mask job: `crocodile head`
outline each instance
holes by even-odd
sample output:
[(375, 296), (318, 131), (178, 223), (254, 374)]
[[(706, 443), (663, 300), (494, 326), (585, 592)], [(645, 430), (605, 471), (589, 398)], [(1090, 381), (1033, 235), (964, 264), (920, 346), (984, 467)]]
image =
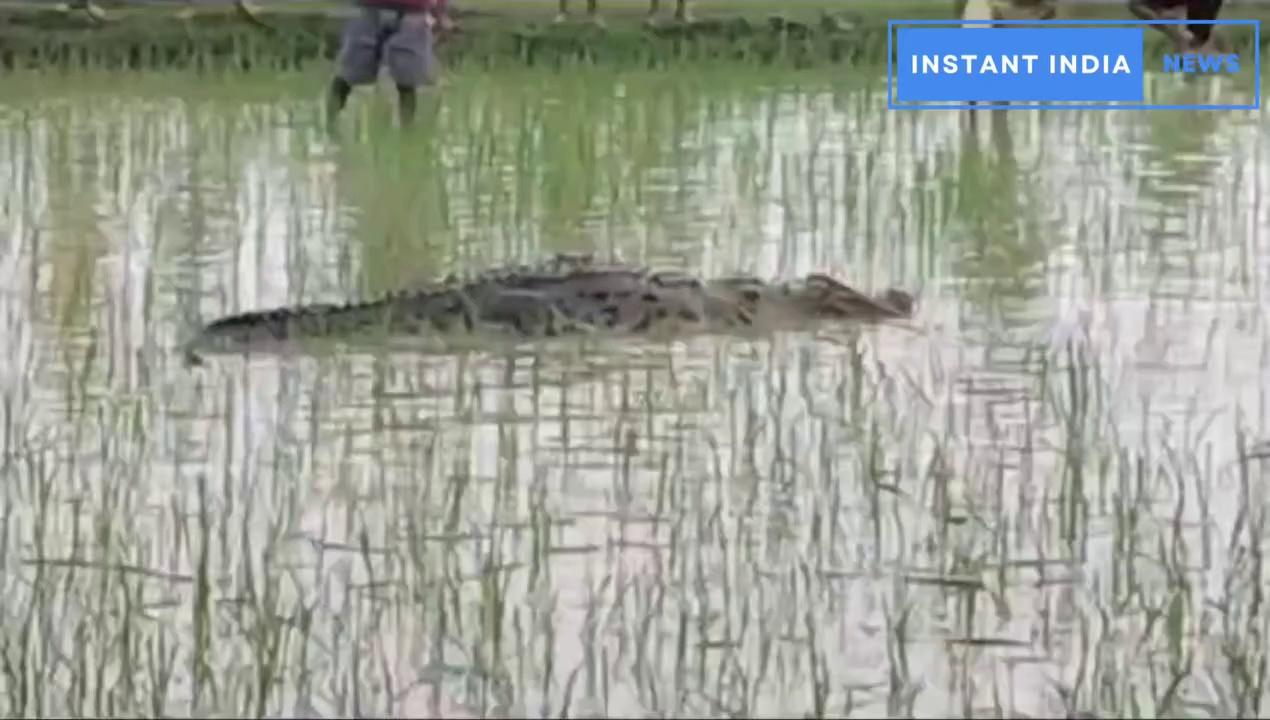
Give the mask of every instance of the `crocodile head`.
[(916, 306), (916, 298), (911, 294), (906, 291), (896, 288), (889, 288), (884, 291), (879, 299), (885, 304), (896, 311), (896, 317), (905, 318), (911, 318), (915, 312)]
[(798, 281), (770, 283), (754, 278), (724, 278), (707, 283), (711, 319), (717, 324), (729, 327), (746, 326), (774, 329), (829, 320), (848, 320), (870, 322), (911, 317), (915, 306), (915, 299), (907, 292), (892, 288), (875, 297), (867, 295), (827, 275), (816, 273)]
[(790, 286), (790, 296), (795, 298), (800, 309), (812, 319), (839, 319), (877, 322), (882, 320), (911, 318), (915, 305), (915, 298), (907, 292), (892, 287), (878, 296), (867, 295), (826, 274), (815, 273), (807, 276), (800, 284)]

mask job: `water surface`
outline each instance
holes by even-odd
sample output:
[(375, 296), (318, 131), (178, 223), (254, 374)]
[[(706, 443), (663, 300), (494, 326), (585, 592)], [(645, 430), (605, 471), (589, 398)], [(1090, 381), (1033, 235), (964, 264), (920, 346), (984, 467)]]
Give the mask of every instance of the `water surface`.
[[(1265, 130), (1256, 112), (887, 113), (883, 86), (834, 74), (705, 70), (659, 74), (510, 72), (456, 75), (409, 135), (392, 128), (391, 93), (357, 94), (333, 142), (317, 126), (322, 73), (223, 80), (180, 76), (18, 75), (0, 89), (0, 406), (0, 583), (0, 700), (9, 713), (458, 716), (851, 715), (1257, 714), (1264, 694), (1263, 444), (1267, 425)], [(216, 359), (200, 370), (183, 369), (173, 348), (202, 320), (242, 309), (370, 295), (451, 272), (531, 259), (562, 250), (698, 271), (783, 276), (828, 270), (869, 291), (893, 285), (916, 291), (922, 306), (913, 323), (746, 340), (528, 345), (514, 351), (427, 356), (405, 352)], [(1173, 99), (1226, 96), (1221, 85), (1163, 83), (1152, 91)]]

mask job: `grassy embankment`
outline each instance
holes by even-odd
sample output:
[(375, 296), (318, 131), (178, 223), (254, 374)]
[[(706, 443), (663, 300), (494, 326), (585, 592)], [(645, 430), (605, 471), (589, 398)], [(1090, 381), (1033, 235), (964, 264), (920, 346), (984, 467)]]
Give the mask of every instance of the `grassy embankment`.
[[(881, 64), (885, 54), (887, 19), (948, 18), (957, 11), (952, 0), (836, 2), (804, 0), (703, 0), (694, 5), (697, 21), (688, 27), (671, 21), (668, 7), (662, 21), (652, 26), (645, 24), (647, 5), (643, 0), (607, 0), (600, 5), (605, 22), (602, 28), (583, 21), (583, 2), (576, 2), (578, 22), (554, 23), (556, 0), (468, 0), (459, 10), (460, 32), (445, 39), (442, 54), (448, 64), (490, 66), (501, 63), (564, 65), (576, 62), (602, 62), (654, 66), (677, 60), (708, 59), (801, 67), (827, 63)], [(0, 3), (0, 67), (77, 67), (289, 69), (333, 57), (348, 3), (278, 2), (258, 16), (265, 26), (248, 21), (230, 6), (105, 6), (105, 21), (84, 13), (29, 3)], [(1129, 18), (1121, 3), (1065, 7), (1066, 15), (1076, 18)], [(1238, 46), (1250, 46), (1251, 32), (1232, 33)], [(1270, 16), (1270, 10), (1258, 7), (1241, 12)]]

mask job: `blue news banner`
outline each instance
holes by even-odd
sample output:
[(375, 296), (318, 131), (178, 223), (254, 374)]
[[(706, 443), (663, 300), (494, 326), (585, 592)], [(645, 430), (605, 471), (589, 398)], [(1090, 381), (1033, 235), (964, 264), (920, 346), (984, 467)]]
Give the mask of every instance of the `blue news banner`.
[[(1066, 27), (1006, 27), (964, 26), (958, 21), (943, 21), (956, 27), (922, 27), (937, 21), (892, 21), (896, 46), (889, 74), (889, 108), (944, 109), (971, 107), (970, 102), (1012, 102), (1068, 103), (1054, 107), (1088, 107), (1134, 109), (1258, 109), (1260, 103), (1259, 48), (1251, 58), (1235, 53), (1212, 55), (1190, 53), (1166, 55), (1151, 68), (1145, 67), (1144, 34), (1151, 22), (1134, 27), (1070, 27), (1073, 21), (1018, 21), (1032, 26), (1059, 22)], [(1246, 64), (1255, 70), (1252, 105), (1145, 105), (1146, 71), (1199, 75), (1236, 75)], [(1259, 22), (1234, 20), (1214, 24), (1256, 24), (1259, 41)], [(1083, 26), (1100, 21), (1075, 21)], [(1166, 24), (1194, 24), (1175, 20)], [(915, 27), (893, 26), (912, 23)]]

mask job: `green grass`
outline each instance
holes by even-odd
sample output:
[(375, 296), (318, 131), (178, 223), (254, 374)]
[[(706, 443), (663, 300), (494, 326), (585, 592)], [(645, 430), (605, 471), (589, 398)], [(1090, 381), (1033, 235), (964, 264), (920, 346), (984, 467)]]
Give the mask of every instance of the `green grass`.
[[(726, 60), (748, 65), (776, 64), (795, 67), (875, 57), (884, 41), (884, 30), (870, 27), (858, 31), (824, 32), (817, 27), (780, 31), (763, 24), (707, 24), (687, 30), (672, 27), (650, 32), (637, 24), (613, 26), (604, 31), (585, 25), (527, 24), (518, 18), (495, 17), (465, 20), (465, 32), (447, 40), (440, 52), (449, 66), (468, 64), (487, 68), (512, 64), (565, 67), (580, 63), (603, 63), (632, 67)], [(322, 14), (278, 16), (272, 21), (275, 31), (263, 31), (229, 16), (214, 14), (188, 21), (159, 16), (123, 17), (103, 27), (66, 27), (62, 16), (31, 18), (1, 33), (0, 62), (17, 67), (84, 67), (103, 66), (132, 69), (179, 67), (287, 70), (315, 61), (330, 62), (338, 48), (342, 20)]]
[[(693, 11), (703, 16), (742, 16), (760, 18), (779, 13), (794, 17), (816, 15), (822, 12), (843, 12), (878, 18), (936, 19), (953, 17), (956, 5), (952, 0), (692, 0)], [(496, 14), (533, 18), (552, 18), (558, 10), (558, 0), (466, 0), (456, 5), (462, 13)], [(1059, 7), (1064, 16), (1078, 18), (1130, 18), (1125, 1), (1065, 3)], [(327, 0), (308, 2), (293, 0), (273, 0), (261, 6), (267, 13), (301, 13), (348, 9), (352, 3)], [(648, 0), (601, 0), (599, 7), (602, 14), (611, 18), (644, 18), (649, 7)], [(128, 14), (164, 15), (180, 12), (185, 8), (161, 5), (131, 6), (126, 2), (105, 2), (100, 4), (113, 12)], [(1223, 18), (1263, 19), (1270, 16), (1270, 5), (1263, 3), (1244, 3), (1223, 8)], [(47, 8), (48, 4), (8, 0), (0, 3), (0, 8)], [(585, 10), (585, 0), (570, 0), (570, 11), (582, 15)], [(198, 8), (199, 13), (233, 12), (217, 6)], [(662, 12), (667, 14), (674, 9), (674, 0), (662, 0)]]
[[(463, 5), (463, 32), (445, 41), (440, 51), (448, 66), (470, 65), (487, 69), (512, 65), (571, 67), (578, 63), (633, 67), (663, 66), (724, 61), (743, 67), (766, 65), (801, 68), (813, 65), (883, 65), (886, 19), (946, 18), (954, 11), (951, 2), (882, 3), (873, 1), (844, 4), (796, 2), (779, 5), (780, 13), (796, 25), (779, 29), (768, 22), (776, 6), (745, 0), (737, 3), (702, 3), (696, 7), (702, 22), (690, 30), (670, 25), (654, 31), (645, 27), (639, 2), (608, 3), (601, 6), (608, 23), (603, 31), (578, 22), (554, 26), (552, 3), (477, 2)], [(314, 62), (329, 63), (338, 49), (343, 15), (350, 5), (283, 3), (270, 5), (264, 17), (271, 31), (249, 24), (224, 7), (199, 8), (193, 17), (178, 16), (187, 7), (111, 7), (111, 20), (99, 27), (81, 13), (64, 14), (19, 3), (0, 10), (0, 64), (11, 67), (150, 69), (181, 68), (292, 71)], [(1074, 18), (1130, 18), (1118, 3), (1066, 5), (1063, 11)], [(827, 29), (819, 22), (822, 10), (836, 9), (859, 21), (854, 29)], [(1253, 36), (1248, 30), (1225, 32), (1241, 53), (1250, 50)], [(1226, 17), (1259, 17), (1265, 7), (1229, 9)], [(1152, 54), (1166, 47), (1162, 37), (1153, 36)]]

